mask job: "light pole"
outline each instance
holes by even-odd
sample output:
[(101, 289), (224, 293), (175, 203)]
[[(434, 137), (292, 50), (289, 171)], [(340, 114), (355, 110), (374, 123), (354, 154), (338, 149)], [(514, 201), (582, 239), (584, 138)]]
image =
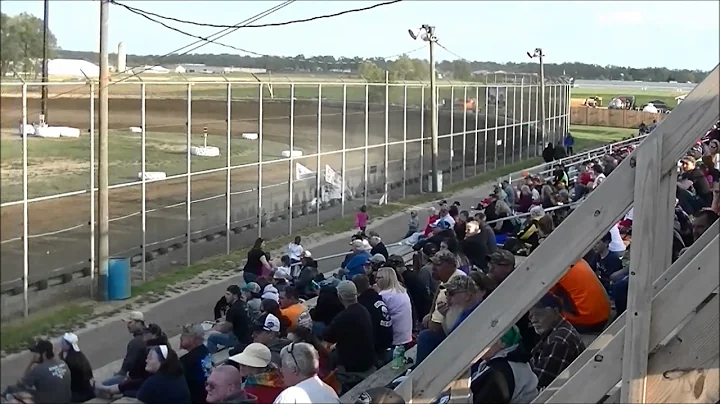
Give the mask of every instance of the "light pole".
[(542, 147), (544, 148), (547, 141), (547, 134), (545, 129), (546, 127), (545, 123), (546, 119), (546, 110), (545, 87), (544, 66), (543, 59), (544, 55), (542, 49), (543, 48), (536, 48), (533, 53), (527, 52), (527, 54), (531, 59), (535, 58), (539, 58), (540, 74), (540, 85), (541, 103), (541, 107), (540, 130), (541, 128), (543, 142)]
[(413, 40), (420, 38), (429, 43), (430, 82), (431, 98), (430, 102), (431, 114), (431, 119), (430, 123), (431, 129), (431, 142), (432, 146), (431, 161), (431, 183), (432, 187), (431, 192), (436, 193), (441, 192), (442, 183), (439, 178), (440, 172), (438, 168), (438, 153), (439, 155), (437, 112), (438, 114), (437, 99), (436, 72), (436, 68), (434, 60), (434, 44), (438, 41), (434, 34), (436, 28), (427, 24), (423, 24), (420, 28), (417, 34), (411, 29), (407, 30)]

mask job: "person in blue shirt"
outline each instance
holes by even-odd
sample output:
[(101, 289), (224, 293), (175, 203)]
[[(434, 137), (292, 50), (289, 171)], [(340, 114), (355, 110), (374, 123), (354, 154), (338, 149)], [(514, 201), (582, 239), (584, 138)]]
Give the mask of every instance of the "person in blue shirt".
[(566, 150), (567, 156), (569, 156), (573, 155), (573, 150), (575, 138), (570, 134), (572, 133), (568, 132), (565, 137), (564, 140), (564, 145)]
[(146, 370), (152, 374), (148, 379), (144, 381), (137, 393), (136, 398), (144, 404), (189, 404), (192, 402), (189, 388), (184, 375), (183, 368), (177, 355), (168, 345), (159, 345), (150, 348), (146, 360)]
[(352, 279), (353, 276), (360, 274), (364, 274), (364, 268), (370, 259), (371, 257), (370, 253), (366, 250), (365, 245), (362, 240), (353, 240), (351, 244), (352, 252), (345, 260), (341, 266), (346, 277), (346, 279)]

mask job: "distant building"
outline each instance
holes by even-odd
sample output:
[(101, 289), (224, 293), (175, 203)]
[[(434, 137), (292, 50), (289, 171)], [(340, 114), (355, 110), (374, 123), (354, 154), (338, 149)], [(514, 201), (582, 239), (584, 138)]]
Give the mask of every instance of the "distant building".
[(207, 66), (203, 64), (177, 64), (167, 66), (167, 69), (176, 73), (182, 74), (186, 73), (214, 74), (240, 73), (257, 74), (266, 74), (267, 70), (263, 68), (228, 67), (211, 66)]
[(99, 66), (88, 61), (77, 59), (52, 59), (48, 61), (48, 76), (61, 76), (82, 77), (86, 76), (91, 77), (99, 77)]
[(159, 66), (154, 66), (146, 65), (144, 66), (139, 66), (132, 69), (133, 74), (167, 74), (171, 71), (165, 67)]

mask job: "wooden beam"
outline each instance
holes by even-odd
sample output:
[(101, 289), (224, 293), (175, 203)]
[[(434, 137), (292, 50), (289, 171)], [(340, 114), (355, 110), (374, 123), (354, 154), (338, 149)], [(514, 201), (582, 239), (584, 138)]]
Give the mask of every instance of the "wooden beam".
[[(545, 389), (539, 395), (533, 403), (544, 403), (575, 374), (586, 364), (594, 360), (595, 355), (610, 342), (612, 338), (622, 330), (625, 324), (625, 314), (623, 313), (599, 336), (595, 339), (577, 359), (564, 371)], [(656, 280), (653, 285), (653, 295), (657, 295), (659, 291), (666, 287), (668, 283), (700, 253), (703, 249), (714, 238), (720, 234), (720, 222), (716, 222), (693, 244), (692, 244), (684, 254), (679, 257), (677, 261)]]
[[(708, 297), (720, 284), (720, 275), (717, 270), (720, 262), (717, 252), (717, 246), (720, 241), (720, 236), (717, 236), (705, 246), (700, 254), (694, 257), (688, 265), (664, 288), (653, 299), (649, 347), (654, 348), (684, 320), (686, 316)], [(623, 367), (623, 348), (625, 340), (625, 326), (594, 356), (594, 360), (585, 364), (559, 389), (545, 403), (590, 402), (598, 402), (620, 379)], [(624, 314), (617, 321), (623, 320)]]
[[(666, 216), (668, 203), (670, 197), (667, 180), (661, 186), (661, 179), (665, 173), (660, 170), (663, 136), (650, 136), (643, 143), (644, 147), (640, 149), (635, 157), (637, 164), (634, 193), (636, 210), (634, 210), (633, 233), (642, 235), (632, 243), (630, 263), (628, 301), (626, 313), (624, 355), (623, 368), (621, 392), (621, 401), (631, 404), (645, 403), (645, 386), (649, 348), (649, 337), (653, 298), (652, 285), (658, 268), (662, 271), (667, 268), (665, 259), (667, 248), (665, 238), (669, 237), (668, 228), (663, 222), (671, 219)], [(673, 201), (676, 194), (672, 193)]]
[[(468, 362), (494, 342), (532, 306), (540, 296), (548, 291), (577, 259), (587, 251), (625, 213), (632, 203), (635, 180), (635, 167), (631, 167), (631, 158), (626, 158), (605, 181), (605, 185), (591, 194), (521, 265), (457, 328), (409, 376), (396, 390), (404, 393), (411, 391), (411, 395), (404, 396), (405, 400), (429, 401), (441, 393), (445, 387), (468, 367)], [(720, 76), (717, 66), (709, 75), (668, 118), (662, 121), (652, 136), (663, 136), (663, 151), (666, 146), (676, 155), (664, 156), (660, 168), (664, 172), (676, 166), (678, 159), (695, 143), (701, 127), (705, 131), (718, 121), (720, 105), (717, 94), (720, 89)], [(630, 156), (635, 157), (638, 150), (644, 147), (644, 141)], [(578, 229), (596, 229), (592, 232), (574, 231)], [(404, 383), (412, 383), (412, 389), (405, 388)]]
[(668, 345), (652, 356), (648, 365), (648, 374), (646, 398), (648, 403), (715, 403), (720, 398), (718, 392), (720, 376), (718, 371), (719, 355), (718, 335), (720, 335), (719, 320), (720, 316), (719, 307), (720, 299), (716, 294), (712, 301), (705, 305)]

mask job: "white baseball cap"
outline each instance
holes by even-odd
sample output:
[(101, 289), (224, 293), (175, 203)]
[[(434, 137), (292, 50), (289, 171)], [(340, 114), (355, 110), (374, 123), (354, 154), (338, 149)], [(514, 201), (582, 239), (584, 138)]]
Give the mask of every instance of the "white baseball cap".
[(271, 362), (271, 352), (268, 347), (260, 343), (251, 343), (240, 353), (228, 358), (229, 360), (238, 364), (254, 368), (266, 368)]
[(72, 346), (75, 351), (79, 353), (80, 349), (78, 343), (78, 338), (76, 334), (72, 333), (65, 333), (62, 338), (65, 342)]
[(255, 326), (257, 331), (280, 332), (280, 320), (275, 315), (268, 313), (259, 319)]

